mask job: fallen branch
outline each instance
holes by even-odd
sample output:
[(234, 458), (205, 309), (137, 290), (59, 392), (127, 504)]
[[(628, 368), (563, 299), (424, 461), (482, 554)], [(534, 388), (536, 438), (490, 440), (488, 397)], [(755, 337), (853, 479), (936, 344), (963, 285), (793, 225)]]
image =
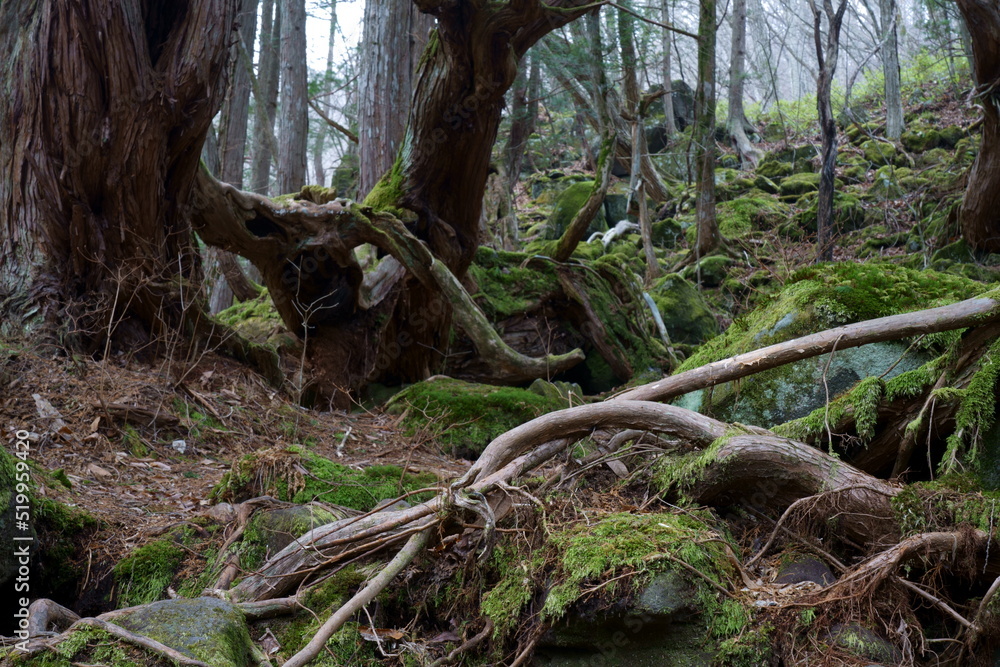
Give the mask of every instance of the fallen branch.
[(751, 375), (797, 361), (829, 353), (835, 347), (842, 350), (877, 342), (900, 339), (922, 334), (935, 333), (1000, 321), (1000, 303), (991, 298), (974, 298), (946, 306), (860, 322), (790, 340), (716, 362), (629, 390), (611, 400), (667, 401), (687, 393)]

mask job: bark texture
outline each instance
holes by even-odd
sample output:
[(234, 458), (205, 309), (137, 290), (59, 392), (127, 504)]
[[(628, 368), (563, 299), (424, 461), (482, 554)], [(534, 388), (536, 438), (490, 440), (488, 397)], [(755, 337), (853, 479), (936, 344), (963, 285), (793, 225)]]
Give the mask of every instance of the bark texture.
[(1000, 6), (988, 0), (958, 0), (958, 6), (963, 15), (971, 37), (974, 59), (974, 68), (983, 114), (983, 137), (980, 150), (969, 176), (967, 189), (961, 207), (962, 232), (967, 243), (978, 251), (993, 252), (1000, 250), (1000, 226), (997, 222), (996, 212), (1000, 209), (1000, 107), (1000, 96), (997, 91), (1000, 81)]
[(253, 152), (249, 189), (258, 194), (265, 195), (269, 193), (272, 161), (276, 158), (277, 148), (273, 135), (276, 115), (279, 77), (278, 61), (280, 50), (281, 12), (277, 10), (275, 0), (262, 0), (259, 67), (257, 82), (254, 92), (256, 102), (253, 131)]
[(0, 98), (0, 130), (6, 138), (0, 145), (0, 309), (40, 317), (65, 335), (63, 341), (104, 346), (109, 337), (136, 349), (153, 336), (182, 328), (201, 278), (201, 259), (191, 240), (186, 211), (206, 134), (219, 105), (239, 1), (217, 0), (186, 4), (139, 1), (86, 0), (75, 4), (49, 0), (32, 3), (6, 2), (0, 4), (0, 54), (5, 92)]
[(744, 169), (755, 169), (763, 154), (752, 144), (747, 134), (749, 123), (746, 118), (743, 101), (744, 91), (746, 52), (746, 33), (747, 11), (746, 0), (735, 0), (733, 5), (729, 87), (729, 106), (727, 122), (727, 129), (739, 155)]
[(281, 65), (281, 113), (280, 117), (277, 174), (277, 186), (280, 193), (298, 192), (306, 182), (308, 118), (306, 44), (305, 30), (306, 26), (305, 0), (283, 0), (280, 4), (282, 20), (280, 59)]
[(695, 147), (695, 162), (697, 186), (696, 209), (697, 238), (694, 253), (694, 262), (707, 255), (723, 242), (716, 215), (715, 178), (715, 156), (716, 94), (715, 79), (716, 57), (716, 0), (702, 0), (700, 4), (698, 56), (698, 83), (695, 93), (695, 125), (692, 136)]
[(364, 197), (393, 165), (406, 128), (408, 112), (415, 84), (417, 64), (427, 42), (428, 33), (433, 25), (432, 17), (420, 12), (414, 3), (407, 0), (396, 0), (387, 2), (366, 2), (365, 7), (360, 80), (359, 114), (360, 128), (360, 196)]
[(886, 137), (893, 140), (899, 140), (904, 128), (904, 119), (900, 83), (900, 72), (898, 46), (897, 11), (898, 13), (896, 0), (880, 0), (879, 4), (882, 29), (885, 34), (884, 43), (882, 47), (884, 79), (884, 87), (886, 102)]

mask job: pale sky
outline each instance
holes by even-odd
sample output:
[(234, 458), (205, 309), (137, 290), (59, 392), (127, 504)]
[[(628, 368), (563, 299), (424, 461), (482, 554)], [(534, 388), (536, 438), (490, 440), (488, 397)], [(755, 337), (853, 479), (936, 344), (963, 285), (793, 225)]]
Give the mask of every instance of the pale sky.
[[(328, 3), (324, 0), (318, 2), (311, 0), (307, 3), (308, 20), (307, 18), (306, 32), (309, 66), (312, 71), (325, 71), (328, 45), (329, 27), (329, 16)], [(339, 30), (336, 43), (334, 57), (338, 62), (345, 57), (348, 48), (356, 45), (361, 36), (361, 27), (365, 0), (337, 0), (336, 7)]]

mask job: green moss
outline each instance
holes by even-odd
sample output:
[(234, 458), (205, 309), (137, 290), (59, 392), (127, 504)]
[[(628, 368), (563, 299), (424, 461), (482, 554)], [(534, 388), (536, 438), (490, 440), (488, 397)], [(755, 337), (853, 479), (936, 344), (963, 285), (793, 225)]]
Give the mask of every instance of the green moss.
[(961, 399), (955, 419), (955, 432), (947, 439), (947, 450), (939, 466), (939, 474), (943, 475), (962, 471), (963, 463), (975, 465), (978, 458), (978, 451), (983, 435), (991, 429), (995, 420), (996, 398), (996, 386), (1000, 369), (1000, 340), (996, 340), (981, 361)]
[[(259, 451), (239, 459), (213, 491), (213, 498), (236, 502), (263, 495), (270, 495), (284, 501), (303, 503), (315, 500), (365, 511), (372, 509), (382, 500), (394, 498), (407, 492), (436, 485), (439, 480), (432, 474), (405, 474), (398, 466), (370, 466), (361, 470), (355, 470), (321, 457), (299, 446), (290, 446)], [(426, 499), (429, 495), (416, 498)]]
[(730, 667), (757, 667), (772, 664), (772, 656), (774, 645), (774, 629), (772, 625), (767, 624), (745, 631), (734, 637), (724, 640), (719, 646), (714, 660), (714, 664)]
[(781, 196), (796, 198), (804, 194), (818, 191), (819, 187), (820, 175), (815, 173), (797, 173), (786, 178), (782, 181), (779, 187)]
[(432, 437), (443, 450), (457, 452), (464, 455), (477, 455), (494, 438), (519, 425), (543, 414), (570, 406), (570, 402), (562, 397), (544, 396), (525, 389), (477, 384), (449, 378), (436, 378), (412, 385), (392, 398), (385, 408), (392, 414), (405, 414), (400, 425), (409, 436), (421, 432)]
[(51, 652), (43, 653), (27, 661), (15, 663), (39, 667), (67, 667), (84, 664), (99, 664), (108, 667), (132, 667), (139, 664), (154, 666), (173, 664), (152, 653), (138, 647), (128, 644), (99, 628), (84, 625), (76, 628), (57, 644)]
[(717, 208), (718, 224), (723, 236), (730, 239), (741, 238), (758, 229), (770, 229), (789, 217), (791, 210), (789, 206), (772, 197), (763, 195), (750, 195), (720, 203)]
[[(547, 238), (551, 240), (560, 238), (567, 229), (574, 218), (584, 206), (594, 191), (599, 188), (599, 183), (595, 181), (584, 181), (572, 184), (561, 193), (557, 199), (554, 208), (547, 221)], [(598, 210), (587, 230), (587, 235), (608, 229), (604, 208), (602, 205)]]
[(236, 327), (250, 320), (263, 320), (278, 325), (282, 322), (270, 297), (268, 290), (262, 289), (260, 294), (257, 298), (237, 303), (218, 313), (215, 317), (221, 322), (229, 326)]
[(531, 255), (494, 250), (481, 246), (477, 251), (474, 262), (469, 271), (479, 289), (473, 296), (489, 319), (496, 321), (514, 315), (522, 314), (561, 291), (553, 263), (547, 262), (535, 262), (530, 268), (525, 265)]
[[(406, 217), (406, 213), (400, 208), (403, 191), (402, 147), (400, 153), (390, 169), (376, 184), (364, 199), (362, 205), (377, 211), (385, 211), (397, 217)], [(427, 48), (430, 49), (430, 43)]]
[(649, 293), (657, 307), (669, 336), (671, 342), (697, 345), (719, 333), (719, 324), (701, 293), (688, 281), (676, 274), (671, 274), (657, 280), (651, 287)]
[[(629, 583), (631, 590), (637, 591), (650, 580), (652, 574), (676, 569), (673, 558), (686, 563), (720, 586), (726, 587), (732, 573), (724, 546), (718, 542), (718, 534), (692, 514), (653, 514), (649, 515), (611, 514), (589, 524), (578, 524), (552, 535), (549, 542), (559, 550), (559, 583), (551, 589), (541, 611), (542, 618), (556, 619), (564, 615), (570, 606), (583, 595), (585, 584), (609, 579), (623, 570), (636, 573)], [(697, 601), (706, 625), (714, 636), (725, 637), (743, 629), (749, 621), (749, 614), (742, 604), (729, 598), (719, 599), (718, 591), (699, 577), (690, 577), (686, 570), (678, 569), (678, 573), (695, 587)], [(614, 581), (604, 587), (607, 594), (613, 594), (616, 587)]]
[(126, 558), (117, 563), (113, 569), (116, 579), (118, 599), (122, 606), (132, 606), (144, 604), (158, 600), (173, 580), (178, 571), (186, 553), (182, 546), (171, 540), (156, 540), (137, 548)]

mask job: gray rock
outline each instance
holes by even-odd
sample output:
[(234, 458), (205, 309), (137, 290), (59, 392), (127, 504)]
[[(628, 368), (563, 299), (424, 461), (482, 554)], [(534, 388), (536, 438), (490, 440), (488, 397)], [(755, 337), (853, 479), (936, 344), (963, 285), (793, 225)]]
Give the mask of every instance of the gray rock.
[(214, 598), (203, 597), (192, 599), (165, 600), (138, 607), (115, 619), (115, 623), (129, 630), (156, 640), (192, 658), (200, 660), (216, 667), (244, 667), (258, 663), (255, 657), (257, 652), (250, 637), (243, 613), (231, 603)]
[(854, 623), (848, 624), (837, 624), (831, 627), (825, 640), (863, 659), (878, 661), (884, 666), (901, 664), (902, 656), (899, 650), (884, 638), (869, 629)]
[(829, 567), (821, 561), (815, 558), (807, 556), (798, 556), (780, 565), (775, 582), (781, 584), (794, 584), (804, 582), (812, 582), (824, 586), (832, 584), (836, 579)]

